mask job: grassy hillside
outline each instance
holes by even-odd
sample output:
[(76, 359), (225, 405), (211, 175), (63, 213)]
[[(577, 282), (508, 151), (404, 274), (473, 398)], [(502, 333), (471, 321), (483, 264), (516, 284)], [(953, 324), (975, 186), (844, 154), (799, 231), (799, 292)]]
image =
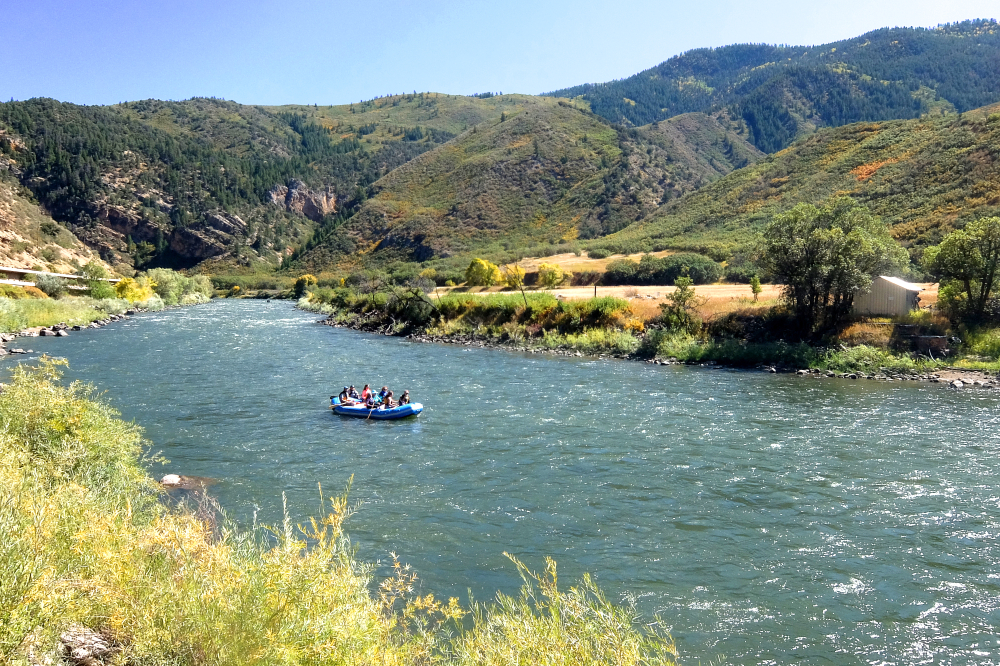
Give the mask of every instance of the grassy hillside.
[(690, 111), (712, 111), (731, 121), (753, 143), (764, 152), (775, 152), (822, 126), (839, 126), (859, 121), (914, 118), (943, 111), (965, 111), (1000, 101), (1000, 31), (995, 21), (966, 21), (930, 29), (898, 28), (877, 30), (852, 39), (816, 46), (786, 46), (746, 44), (690, 51), (630, 77), (601, 84), (588, 84), (560, 90), (548, 94), (571, 98), (579, 96), (590, 103), (594, 112), (612, 121), (642, 125)]
[(834, 195), (850, 195), (892, 224), (892, 235), (914, 251), (939, 241), (944, 234), (976, 216), (1000, 214), (1000, 104), (964, 114), (916, 120), (863, 123), (825, 129), (758, 163), (735, 172), (679, 200), (667, 204), (651, 216), (603, 240), (602, 245), (634, 251), (643, 248), (694, 249), (722, 257), (732, 253), (776, 214), (802, 202), (817, 202)]
[(373, 196), (361, 206), (356, 215), (300, 259), (296, 267), (312, 269), (452, 258), (459, 263), (471, 253), (498, 257), (522, 253), (539, 244), (563, 244), (579, 238), (595, 238), (623, 228), (650, 213), (660, 205), (761, 157), (760, 153), (705, 114), (691, 114), (646, 128), (630, 129), (612, 126), (583, 107), (559, 99), (517, 96), (502, 107), (502, 116), (474, 125), (454, 139), (391, 172), (373, 185)]
[(86, 263), (99, 258), (70, 232), (50, 218), (18, 184), (10, 179), (0, 178), (0, 265), (12, 267), (63, 273), (74, 273)]

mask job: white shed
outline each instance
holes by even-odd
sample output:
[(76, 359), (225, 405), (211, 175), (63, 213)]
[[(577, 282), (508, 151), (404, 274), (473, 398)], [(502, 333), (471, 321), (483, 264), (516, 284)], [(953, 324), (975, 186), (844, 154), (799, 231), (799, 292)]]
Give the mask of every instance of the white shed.
[(886, 276), (878, 276), (867, 293), (857, 293), (854, 298), (852, 312), (857, 315), (891, 316), (904, 315), (917, 308), (919, 303), (919, 293), (924, 289), (917, 285), (898, 278)]

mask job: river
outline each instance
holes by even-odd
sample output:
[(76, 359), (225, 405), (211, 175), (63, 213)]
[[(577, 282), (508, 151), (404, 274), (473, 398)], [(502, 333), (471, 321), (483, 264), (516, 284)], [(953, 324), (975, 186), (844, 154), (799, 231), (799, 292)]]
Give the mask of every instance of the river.
[[(363, 505), (348, 527), (362, 559), (386, 561), (392, 550), (419, 572), (422, 592), (485, 600), (498, 591), (516, 592), (521, 580), (502, 552), (509, 551), (540, 570), (547, 554), (557, 560), (563, 586), (589, 571), (613, 600), (631, 594), (647, 619), (659, 613), (672, 630), (687, 664), (724, 655), (731, 664), (825, 664), (1000, 663), (1000, 522), (998, 392), (947, 390), (939, 385), (865, 382), (528, 354), (416, 343), (322, 326), (286, 302), (229, 300), (148, 315), (67, 337), (24, 340), (19, 345), (70, 359), (69, 376), (94, 383), (127, 418), (137, 420), (170, 463), (152, 470), (218, 478), (212, 490), (232, 519), (279, 523), (283, 491), (293, 518), (300, 520), (318, 511), (317, 482), (329, 494), (341, 490), (353, 474), (352, 497)], [(328, 401), (347, 382), (409, 389), (427, 409), (419, 418), (396, 423), (336, 418)]]

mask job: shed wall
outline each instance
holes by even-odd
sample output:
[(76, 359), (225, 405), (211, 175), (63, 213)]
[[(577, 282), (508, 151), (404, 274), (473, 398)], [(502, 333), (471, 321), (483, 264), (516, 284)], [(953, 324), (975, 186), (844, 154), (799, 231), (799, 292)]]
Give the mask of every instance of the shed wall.
[(876, 278), (870, 291), (866, 294), (859, 294), (854, 297), (853, 312), (860, 315), (875, 315), (892, 316), (905, 315), (917, 307), (919, 300), (919, 293), (911, 291), (883, 279)]

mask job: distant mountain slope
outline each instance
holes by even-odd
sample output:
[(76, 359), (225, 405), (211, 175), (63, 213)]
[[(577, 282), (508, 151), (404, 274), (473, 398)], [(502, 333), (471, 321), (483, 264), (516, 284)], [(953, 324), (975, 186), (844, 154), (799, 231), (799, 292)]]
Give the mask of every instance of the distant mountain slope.
[(373, 196), (362, 205), (355, 216), (298, 260), (300, 266), (318, 269), (359, 262), (423, 261), (473, 253), (492, 256), (516, 253), (532, 245), (596, 237), (621, 229), (655, 210), (658, 206), (763, 156), (757, 150), (704, 114), (691, 114), (645, 128), (629, 129), (612, 126), (583, 107), (550, 98), (517, 96), (500, 117), (473, 126), (453, 140), (426, 153), (388, 174), (373, 185)]
[(780, 46), (747, 44), (689, 51), (631, 77), (601, 84), (585, 84), (548, 93), (554, 96), (574, 98), (580, 96), (591, 104), (592, 111), (610, 120), (641, 125), (691, 111), (715, 113), (739, 126), (745, 137), (764, 152), (775, 152), (822, 126), (838, 126), (858, 121), (914, 118), (944, 110), (966, 111), (1000, 101), (1000, 31), (995, 21), (980, 20), (952, 24), (932, 29), (912, 28), (880, 29), (852, 39), (816, 46)]
[(338, 212), (364, 200), (369, 185), (401, 164), (449, 139), (472, 124), (497, 117), (514, 101), (426, 94), (397, 96), (337, 107), (254, 107), (213, 99), (194, 99), (178, 103), (149, 100), (104, 107), (87, 107), (41, 99), (0, 104), (0, 156), (9, 161), (21, 181), (55, 219), (115, 264), (190, 266), (208, 260), (218, 266), (264, 260), (275, 264), (324, 224), (333, 224)]
[(979, 216), (1000, 214), (1000, 104), (959, 115), (914, 120), (861, 123), (823, 130), (760, 162), (737, 171), (681, 199), (666, 204), (650, 216), (603, 240), (610, 247), (638, 251), (642, 249), (693, 249), (724, 257), (736, 250), (776, 214), (802, 202), (816, 203), (835, 195), (851, 195), (891, 224), (893, 235), (916, 253), (921, 247), (939, 242), (945, 233)]

